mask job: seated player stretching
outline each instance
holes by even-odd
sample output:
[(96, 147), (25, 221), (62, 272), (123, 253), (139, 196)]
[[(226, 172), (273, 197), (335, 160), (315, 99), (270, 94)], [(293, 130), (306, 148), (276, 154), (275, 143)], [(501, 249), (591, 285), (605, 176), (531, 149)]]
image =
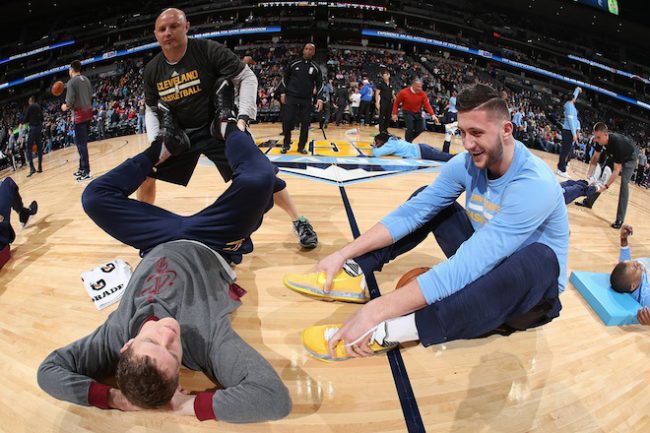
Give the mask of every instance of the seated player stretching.
[[(192, 216), (181, 216), (152, 205), (128, 198), (158, 164), (189, 147), (189, 140), (181, 134), (161, 131), (160, 137), (144, 152), (128, 160), (91, 183), (84, 192), (82, 200), (85, 211), (105, 231), (118, 239), (147, 253), (134, 272), (118, 307), (103, 324), (89, 335), (51, 353), (38, 368), (38, 382), (42, 389), (56, 398), (82, 405), (125, 410), (165, 408), (181, 415), (194, 415), (201, 420), (214, 419), (238, 423), (280, 419), (291, 411), (291, 400), (287, 389), (269, 363), (235, 333), (230, 324), (229, 314), (238, 307), (243, 290), (234, 284), (235, 274), (226, 261), (239, 262), (242, 254), (252, 251), (250, 236), (260, 225), (264, 214), (272, 205), (276, 186), (275, 168), (256, 146), (249, 134), (241, 131), (231, 122), (226, 128), (216, 127), (224, 133), (227, 158), (234, 172), (232, 184), (212, 205)], [(192, 370), (204, 372), (210, 379), (222, 385), (223, 389), (190, 395), (181, 390), (178, 379), (181, 364)], [(116, 375), (118, 388), (113, 388), (100, 382), (104, 377)]]
[[(321, 298), (367, 303), (342, 325), (308, 327), (303, 334), (303, 343), (313, 356), (326, 360), (337, 360), (371, 355), (397, 343), (418, 340), (425, 346), (458, 339), (475, 338), (500, 330), (507, 333), (543, 325), (558, 316), (561, 308), (559, 296), (566, 284), (569, 225), (562, 191), (549, 167), (512, 136), (513, 127), (506, 104), (493, 88), (479, 84), (463, 90), (457, 97), (458, 123), (466, 153), (458, 155), (445, 164), (434, 183), (416, 191), (409, 200), (351, 243), (322, 260), (318, 265), (319, 273), (285, 276), (285, 284), (293, 290)], [(387, 263), (421, 243), (432, 232), (448, 259), (438, 264), (398, 290), (371, 300), (366, 296), (364, 276), (381, 269)], [(466, 195), (465, 209), (455, 201), (464, 191)]]

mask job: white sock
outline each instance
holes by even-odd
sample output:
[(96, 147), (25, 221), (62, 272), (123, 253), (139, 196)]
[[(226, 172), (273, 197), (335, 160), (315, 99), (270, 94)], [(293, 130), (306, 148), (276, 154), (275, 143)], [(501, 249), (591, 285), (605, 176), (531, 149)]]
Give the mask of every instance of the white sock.
[(419, 340), (419, 336), (415, 322), (415, 314), (411, 312), (411, 314), (393, 319), (388, 320), (379, 324), (373, 335), (373, 339), (379, 344), (381, 345), (393, 343), (400, 343)]
[(443, 141), (447, 142), (450, 142), (453, 134), (451, 131), (447, 131), (445, 135), (445, 140)]

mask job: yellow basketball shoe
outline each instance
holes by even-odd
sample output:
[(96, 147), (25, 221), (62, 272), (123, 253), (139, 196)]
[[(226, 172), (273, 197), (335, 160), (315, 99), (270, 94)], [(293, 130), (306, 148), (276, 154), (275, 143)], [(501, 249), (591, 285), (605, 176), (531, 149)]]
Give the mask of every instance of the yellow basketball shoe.
[(301, 274), (288, 274), (284, 276), (283, 281), (286, 287), (292, 290), (305, 295), (323, 300), (332, 301), (339, 301), (355, 303), (367, 303), (370, 299), (366, 286), (365, 278), (359, 266), (354, 261), (347, 261), (342, 270), (334, 276), (330, 292), (325, 292), (323, 288), (326, 282), (326, 276), (324, 272)]
[[(327, 362), (343, 361), (352, 358), (347, 354), (345, 344), (342, 340), (336, 344), (334, 357), (329, 352), (328, 342), (336, 333), (342, 325), (340, 324), (333, 325), (323, 325), (313, 326), (305, 329), (302, 334), (302, 343), (309, 355), (317, 359)], [(384, 321), (376, 327), (368, 331), (367, 335), (372, 332), (372, 340), (370, 347), (375, 354), (384, 353), (394, 348), (399, 344), (385, 341), (384, 340), (386, 334)]]

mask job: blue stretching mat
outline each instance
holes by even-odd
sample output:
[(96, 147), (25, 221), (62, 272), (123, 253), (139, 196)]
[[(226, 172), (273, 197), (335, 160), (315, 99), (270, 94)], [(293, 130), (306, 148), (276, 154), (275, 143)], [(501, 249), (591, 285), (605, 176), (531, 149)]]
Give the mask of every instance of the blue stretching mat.
[(618, 293), (611, 288), (609, 280), (611, 274), (605, 273), (583, 272), (571, 272), (570, 281), (607, 326), (618, 326), (623, 325), (638, 324), (636, 315), (641, 306), (630, 294)]

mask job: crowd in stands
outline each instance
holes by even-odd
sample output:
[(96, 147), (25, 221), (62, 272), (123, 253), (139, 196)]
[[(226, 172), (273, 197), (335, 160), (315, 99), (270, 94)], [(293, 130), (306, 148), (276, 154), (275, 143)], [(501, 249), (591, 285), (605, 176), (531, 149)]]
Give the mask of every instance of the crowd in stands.
[[(426, 53), (412, 57), (397, 50), (330, 48), (326, 60), (321, 62), (327, 71), (326, 92), (328, 96), (323, 123), (363, 124), (366, 118), (371, 125), (377, 117), (374, 102), (370, 104), (369, 117), (360, 116), (360, 90), (370, 85), (374, 98), (374, 86), (379, 82), (381, 70), (391, 71), (391, 80), (396, 92), (409, 85), (415, 77), (420, 79), (434, 111), (443, 122), (452, 91), (458, 91), (465, 85), (477, 82), (486, 83), (505, 91), (513, 114), (521, 112), (521, 121), (517, 127), (517, 137), (528, 146), (550, 152), (559, 153), (562, 124), (562, 94), (539, 85), (526, 86), (508, 77), (492, 66), (480, 67), (475, 60)], [(90, 138), (98, 139), (144, 131), (144, 108), (142, 84), (142, 60), (121, 61), (111, 75), (93, 78), (95, 94), (93, 100), (95, 119)], [(301, 55), (301, 44), (285, 45), (279, 44), (271, 48), (263, 47), (250, 49), (244, 53), (252, 59), (249, 65), (257, 75), (259, 84), (257, 101), (260, 121), (277, 120), (281, 108), (277, 89), (287, 64)], [(647, 124), (626, 120), (615, 113), (594, 109), (587, 93), (577, 102), (583, 127), (575, 153), (586, 160), (590, 153), (590, 126), (602, 119), (614, 129), (632, 137), (642, 149), (649, 145), (644, 132)], [(61, 98), (49, 97), (41, 99), (44, 115), (43, 141), (46, 152), (74, 143), (73, 127), (69, 113), (60, 112)], [(25, 107), (12, 103), (0, 107), (0, 148), (5, 154), (10, 142), (20, 149), (27, 136), (26, 125), (21, 123)]]
[[(113, 136), (130, 134), (144, 131), (144, 108), (142, 84), (142, 61), (131, 60), (119, 63), (111, 75), (93, 78), (94, 91), (93, 102), (94, 120), (90, 139), (101, 139)], [(21, 104), (15, 102), (0, 105), (0, 168), (10, 164), (14, 170), (26, 164), (24, 148), (29, 126), (23, 120), (27, 104), (26, 100)], [(47, 93), (44, 97), (38, 98), (43, 111), (43, 132), (42, 139), (45, 154), (74, 144), (74, 127), (70, 112), (61, 112), (62, 97), (58, 98)]]

